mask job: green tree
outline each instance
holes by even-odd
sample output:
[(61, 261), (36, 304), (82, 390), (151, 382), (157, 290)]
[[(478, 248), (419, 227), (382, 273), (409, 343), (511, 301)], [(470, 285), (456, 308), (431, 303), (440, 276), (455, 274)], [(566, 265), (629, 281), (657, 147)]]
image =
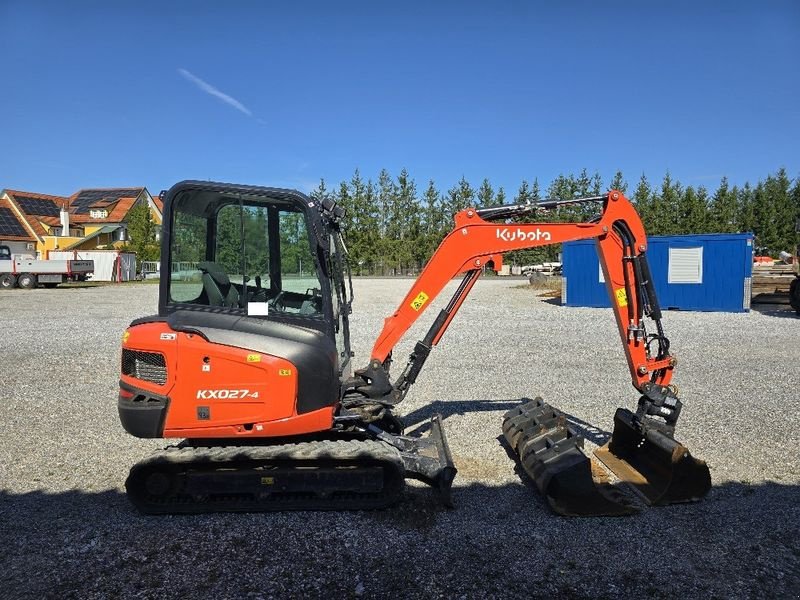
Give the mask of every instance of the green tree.
[(531, 189), (530, 185), (527, 180), (523, 180), (514, 199), (514, 203), (519, 204), (524, 204), (531, 203), (535, 200), (533, 195)]
[(419, 237), (421, 228), (421, 217), (417, 198), (416, 185), (409, 175), (405, 167), (397, 178), (393, 197), (390, 226), (388, 234), (394, 243), (391, 259), (401, 272), (407, 267), (414, 257), (414, 241)]
[(773, 175), (768, 176), (765, 182), (765, 192), (769, 202), (772, 206), (775, 217), (776, 235), (775, 247), (772, 251), (776, 257), (780, 251), (793, 252), (796, 242), (795, 226), (796, 212), (791, 192), (791, 181), (782, 167)]
[(628, 187), (627, 183), (624, 179), (623, 174), (620, 170), (617, 170), (609, 185), (609, 190), (617, 190), (623, 193), (623, 194), (627, 194)]
[(488, 179), (484, 178), (482, 183), (477, 193), (477, 203), (479, 207), (489, 207), (495, 205), (495, 196), (494, 191)]
[(495, 196), (495, 205), (501, 206), (507, 203), (505, 190), (504, 190), (503, 186), (499, 187)]
[(781, 241), (778, 220), (778, 213), (775, 200), (772, 194), (772, 185), (768, 178), (767, 183), (759, 182), (755, 188), (753, 202), (753, 209), (755, 220), (755, 227), (756, 247), (759, 253), (767, 255), (776, 255), (780, 250)]
[(701, 187), (696, 190), (691, 186), (688, 186), (678, 200), (678, 210), (677, 221), (675, 224), (674, 233), (681, 234), (692, 234), (701, 233), (705, 231), (707, 217), (707, 192), (705, 188)]
[(310, 193), (310, 197), (316, 201), (320, 201), (330, 197), (327, 187), (323, 178), (321, 178), (317, 188)]
[(160, 250), (156, 238), (157, 226), (153, 220), (149, 206), (145, 203), (138, 203), (129, 210), (126, 216), (127, 231), (129, 239), (128, 246), (136, 253), (138, 262), (159, 260)]
[(736, 188), (730, 189), (727, 178), (723, 177), (718, 188), (714, 194), (710, 203), (708, 225), (707, 230), (712, 233), (729, 233), (737, 231), (736, 215), (737, 209), (737, 192)]
[(756, 221), (754, 197), (754, 192), (749, 183), (747, 181), (739, 191), (737, 198), (737, 218), (736, 222), (738, 231), (743, 232), (754, 232), (756, 228)]
[(791, 192), (792, 204), (794, 208), (794, 217), (795, 233), (794, 235), (795, 247), (788, 251), (800, 255), (800, 179), (800, 175), (795, 179), (795, 183)]
[(652, 188), (645, 174), (643, 172), (634, 192), (632, 200), (648, 234), (652, 235), (656, 233), (653, 229), (653, 193)]
[(425, 262), (438, 246), (450, 228), (450, 216), (445, 214), (445, 202), (435, 185), (434, 181), (430, 180), (427, 188), (423, 196), (424, 207), (423, 242), (422, 241), (423, 249), (422, 258)]

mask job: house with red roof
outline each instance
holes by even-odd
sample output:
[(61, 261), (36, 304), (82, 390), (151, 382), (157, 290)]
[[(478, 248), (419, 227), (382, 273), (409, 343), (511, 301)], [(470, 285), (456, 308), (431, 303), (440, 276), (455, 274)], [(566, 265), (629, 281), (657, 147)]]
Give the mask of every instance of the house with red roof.
[(50, 251), (107, 249), (124, 247), (128, 243), (127, 224), (127, 215), (134, 206), (145, 205), (149, 208), (152, 218), (157, 225), (161, 224), (163, 206), (159, 197), (154, 198), (145, 187), (126, 188), (96, 188), (82, 189), (67, 197), (8, 189), (0, 191), (0, 244), (9, 245), (13, 253), (31, 253), (45, 259)]

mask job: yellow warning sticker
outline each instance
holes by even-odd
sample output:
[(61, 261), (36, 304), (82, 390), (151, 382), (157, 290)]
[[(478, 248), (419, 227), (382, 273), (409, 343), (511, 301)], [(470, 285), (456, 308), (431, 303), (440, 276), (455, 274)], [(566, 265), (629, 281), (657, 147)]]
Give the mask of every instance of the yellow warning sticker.
[(122, 338), (122, 342), (123, 344), (126, 343), (130, 336), (130, 331), (127, 330), (123, 333)]
[(280, 377), (281, 376), (291, 376), (292, 372), (291, 369), (280, 369), (278, 373)]
[(615, 290), (615, 294), (617, 303), (619, 307), (625, 307), (628, 305), (628, 301), (626, 292), (624, 288), (620, 288)]
[(259, 354), (248, 354), (246, 359), (248, 363), (252, 363), (261, 362), (261, 355)]
[(413, 310), (418, 311), (422, 308), (427, 301), (428, 301), (429, 297), (425, 292), (420, 292), (414, 300), (412, 301), (410, 305)]

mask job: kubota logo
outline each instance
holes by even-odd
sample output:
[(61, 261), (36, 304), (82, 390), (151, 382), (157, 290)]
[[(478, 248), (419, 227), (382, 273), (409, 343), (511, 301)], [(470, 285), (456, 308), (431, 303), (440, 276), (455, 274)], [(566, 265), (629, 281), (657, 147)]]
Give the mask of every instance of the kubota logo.
[(551, 233), (538, 228), (534, 231), (526, 231), (518, 227), (515, 231), (508, 228), (502, 228), (497, 227), (496, 232), (497, 238), (509, 242), (519, 240), (536, 241), (540, 240), (549, 241), (551, 240)]
[(224, 389), (214, 390), (202, 389), (197, 391), (196, 399), (201, 399), (205, 400), (210, 399), (258, 399), (259, 395), (258, 391), (251, 392), (249, 389)]

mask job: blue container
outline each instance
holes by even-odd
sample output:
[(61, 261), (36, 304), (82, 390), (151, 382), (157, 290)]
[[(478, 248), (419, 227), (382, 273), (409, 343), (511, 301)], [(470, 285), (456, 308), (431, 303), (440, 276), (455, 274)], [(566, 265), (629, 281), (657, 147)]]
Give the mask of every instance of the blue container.
[[(649, 237), (647, 254), (660, 304), (663, 309), (673, 309), (703, 311), (745, 312), (750, 308), (752, 266), (753, 262), (753, 233), (736, 234), (711, 234)], [(599, 265), (599, 260), (594, 239), (563, 243), (563, 276), (562, 302), (568, 306), (603, 307), (611, 306)]]

